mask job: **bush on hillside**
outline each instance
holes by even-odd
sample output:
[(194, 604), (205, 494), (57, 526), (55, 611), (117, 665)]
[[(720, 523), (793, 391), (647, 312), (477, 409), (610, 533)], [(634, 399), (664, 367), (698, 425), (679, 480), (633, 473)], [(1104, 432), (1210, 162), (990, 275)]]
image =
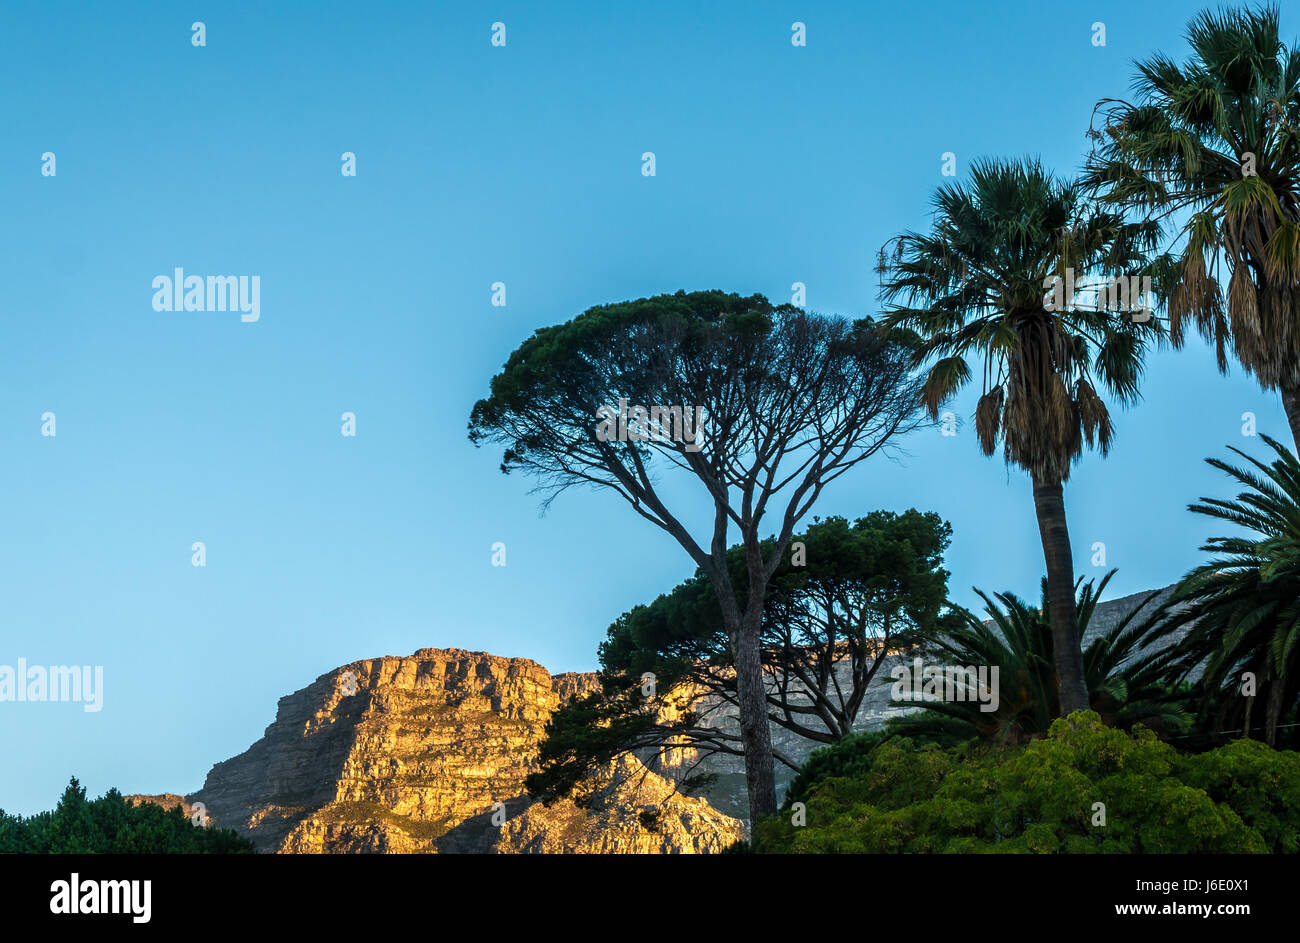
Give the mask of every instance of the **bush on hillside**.
[(804, 769), (805, 826), (794, 826), (789, 809), (756, 825), (753, 846), (763, 852), (902, 853), (1232, 853), (1295, 852), (1300, 835), (1300, 753), (1272, 750), (1255, 741), (1237, 741), (1204, 754), (1183, 756), (1141, 726), (1130, 733), (1105, 726), (1096, 712), (1086, 711), (1053, 722), (1046, 738), (1021, 746), (986, 746), (963, 752), (899, 737), (887, 738), (865, 753), (858, 740), (819, 751)]

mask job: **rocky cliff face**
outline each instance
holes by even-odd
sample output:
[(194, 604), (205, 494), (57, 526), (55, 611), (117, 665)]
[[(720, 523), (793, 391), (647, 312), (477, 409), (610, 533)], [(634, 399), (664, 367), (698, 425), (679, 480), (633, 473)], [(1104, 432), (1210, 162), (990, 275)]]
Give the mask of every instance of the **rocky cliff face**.
[(746, 836), (741, 822), (721, 814), (702, 798), (691, 798), (676, 794), (668, 780), (651, 772), (633, 757), (623, 757), (597, 775), (603, 784), (595, 790), (591, 800), (580, 809), (571, 802), (559, 802), (548, 808), (538, 802), (504, 824), (492, 850), (501, 853), (717, 853)]
[(553, 677), (536, 662), (467, 651), (423, 649), (408, 657), (385, 657), (345, 665), (280, 700), (275, 721), (248, 751), (213, 767), (201, 791), (184, 799), (191, 805), (202, 801), (213, 824), (241, 832), (264, 850), (295, 853), (408, 852), (716, 852), (742, 836), (743, 826), (701, 800), (672, 795), (668, 782), (630, 760), (609, 771), (594, 803), (584, 810), (564, 801), (548, 809), (531, 805), (523, 790), (523, 778), (535, 768), (536, 750), (551, 712), (569, 698), (595, 687), (595, 675), (565, 674)]
[(153, 795), (127, 795), (123, 797), (125, 801), (135, 806), (148, 802), (162, 807), (169, 810), (178, 806), (186, 816), (190, 816), (193, 811), (191, 807), (184, 797), (176, 794), (165, 793)]

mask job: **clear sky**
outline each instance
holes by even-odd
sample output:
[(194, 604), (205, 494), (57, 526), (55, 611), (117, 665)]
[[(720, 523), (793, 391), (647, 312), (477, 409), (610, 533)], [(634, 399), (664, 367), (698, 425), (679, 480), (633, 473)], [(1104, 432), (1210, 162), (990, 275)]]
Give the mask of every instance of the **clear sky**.
[[(692, 573), (686, 553), (611, 495), (571, 491), (542, 516), (528, 480), (498, 473), (499, 451), (474, 449), (464, 434), (469, 412), (509, 353), (537, 327), (566, 320), (592, 305), (663, 292), (717, 288), (789, 300), (792, 282), (805, 282), (810, 309), (859, 316), (877, 313), (874, 254), (891, 234), (924, 225), (945, 152), (955, 153), (960, 179), (974, 157), (1035, 155), (1065, 174), (1079, 167), (1092, 104), (1129, 90), (1132, 60), (1158, 49), (1183, 56), (1183, 25), (1200, 4), (1165, 2), (520, 3), (78, 4), (6, 0), (0, 8), (0, 463), (0, 664), (103, 665), (103, 705), (0, 703), (0, 808), (24, 814), (51, 807), (72, 773), (92, 792), (196, 791), (212, 764), (244, 750), (273, 719), (277, 698), (354, 659), (451, 646), (535, 659), (553, 671), (590, 670), (609, 622)], [(1262, 454), (1263, 442), (1242, 436), (1242, 412), (1256, 412), (1260, 430), (1287, 437), (1280, 403), (1239, 372), (1221, 378), (1209, 352), (1197, 345), (1150, 359), (1141, 406), (1119, 415), (1112, 456), (1086, 458), (1065, 490), (1078, 571), (1091, 575), (1092, 543), (1105, 542), (1113, 597), (1170, 583), (1196, 563), (1213, 524), (1186, 512), (1188, 502), (1228, 487), (1201, 459), (1235, 444)], [(953, 598), (973, 606), (972, 586), (1035, 596), (1043, 564), (1027, 477), (979, 454), (969, 425), (951, 439), (932, 429), (907, 439), (903, 456), (866, 464), (827, 491), (816, 513), (856, 516), (878, 508), (935, 510), (952, 523)], [(191, 274), (260, 276), (260, 320), (245, 324), (235, 312), (154, 311), (152, 280), (179, 267)], [(806, 23), (807, 46), (791, 46), (792, 22)], [(507, 566), (491, 566), (493, 542), (506, 543)], [(205, 22), (207, 46), (191, 45), (193, 21)], [(494, 21), (506, 23), (506, 46), (490, 45)], [(342, 153), (356, 154), (356, 177), (340, 174)], [(641, 175), (643, 152), (656, 153), (656, 177)], [(341, 435), (343, 412), (356, 413), (356, 437)], [(206, 543), (206, 567), (191, 565), (193, 542)], [(496, 281), (506, 283), (506, 307), (490, 304)], [(56, 436), (41, 435), (44, 413), (55, 413)], [(55, 154), (56, 176), (41, 175), (44, 153)], [(1106, 46), (1092, 45), (1096, 21), (1106, 24)]]

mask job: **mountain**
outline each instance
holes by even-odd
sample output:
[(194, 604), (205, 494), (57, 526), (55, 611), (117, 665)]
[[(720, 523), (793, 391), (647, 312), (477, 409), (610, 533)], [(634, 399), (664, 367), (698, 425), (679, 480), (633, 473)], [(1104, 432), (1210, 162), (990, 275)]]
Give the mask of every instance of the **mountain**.
[(205, 808), (211, 824), (236, 830), (266, 852), (311, 853), (717, 852), (744, 836), (744, 826), (701, 800), (674, 794), (669, 783), (630, 758), (605, 770), (593, 799), (584, 809), (564, 801), (547, 808), (532, 803), (524, 793), (523, 778), (536, 768), (535, 755), (548, 717), (563, 702), (596, 686), (594, 674), (550, 674), (534, 661), (460, 650), (423, 649), (410, 656), (369, 659), (344, 665), (280, 700), (274, 721), (247, 751), (212, 767), (200, 792), (182, 798), (189, 808)]

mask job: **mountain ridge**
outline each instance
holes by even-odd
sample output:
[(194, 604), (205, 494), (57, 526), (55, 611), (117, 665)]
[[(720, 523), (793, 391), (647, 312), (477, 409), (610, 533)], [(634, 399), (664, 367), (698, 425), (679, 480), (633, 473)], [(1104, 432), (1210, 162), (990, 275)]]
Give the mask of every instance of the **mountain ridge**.
[[(571, 698), (597, 687), (595, 673), (565, 672), (553, 676), (535, 661), (466, 650), (421, 648), (411, 655), (363, 659), (340, 666), (278, 700), (275, 719), (246, 751), (212, 766), (201, 789), (189, 796), (165, 796), (188, 811), (201, 803), (211, 825), (230, 828), (253, 841), (261, 851), (313, 853), (715, 852), (744, 836), (744, 825), (712, 808), (706, 801), (676, 794), (669, 783), (629, 757), (604, 772), (593, 802), (581, 809), (566, 800), (547, 808), (534, 803), (524, 794), (523, 779), (536, 768), (536, 751), (551, 713)], [(658, 809), (657, 828), (645, 828), (640, 812)]]

